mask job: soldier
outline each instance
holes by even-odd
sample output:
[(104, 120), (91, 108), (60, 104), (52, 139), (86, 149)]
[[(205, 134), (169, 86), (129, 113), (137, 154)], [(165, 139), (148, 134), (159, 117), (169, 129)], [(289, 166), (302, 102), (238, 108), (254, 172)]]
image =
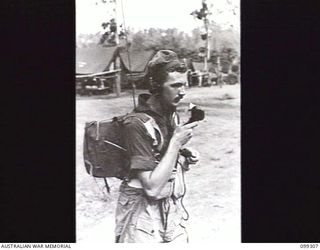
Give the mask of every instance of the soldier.
[(184, 125), (180, 125), (176, 108), (185, 94), (185, 86), (187, 79), (185, 65), (179, 61), (176, 53), (169, 50), (160, 50), (148, 64), (149, 75), (152, 81), (150, 90), (151, 94), (143, 94), (139, 96), (139, 106), (134, 110), (134, 114), (146, 114), (139, 118), (132, 115), (124, 121), (124, 131), (127, 148), (130, 160), (130, 169), (128, 177), (121, 185), (116, 212), (116, 243), (125, 243), (147, 242), (154, 243), (179, 242), (188, 242), (188, 235), (182, 222), (185, 211), (182, 200), (185, 193), (184, 172), (189, 169), (189, 164), (197, 164), (200, 155), (195, 151), (190, 151), (188, 156), (180, 156), (184, 145), (192, 138), (193, 129), (197, 126), (197, 122)]

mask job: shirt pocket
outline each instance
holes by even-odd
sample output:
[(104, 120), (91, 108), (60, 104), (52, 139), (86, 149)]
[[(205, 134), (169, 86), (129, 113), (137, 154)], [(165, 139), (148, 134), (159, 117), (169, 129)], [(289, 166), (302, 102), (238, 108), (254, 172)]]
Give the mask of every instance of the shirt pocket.
[(155, 232), (153, 223), (145, 219), (139, 218), (138, 218), (136, 226), (136, 229), (145, 233), (151, 236), (153, 236)]

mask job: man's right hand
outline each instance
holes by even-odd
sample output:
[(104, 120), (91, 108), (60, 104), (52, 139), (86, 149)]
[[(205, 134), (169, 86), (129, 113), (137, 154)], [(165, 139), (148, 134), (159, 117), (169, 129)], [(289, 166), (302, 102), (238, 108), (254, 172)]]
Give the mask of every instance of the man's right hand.
[(199, 122), (194, 122), (189, 124), (177, 127), (174, 132), (168, 147), (168, 149), (162, 158), (157, 166), (151, 171), (138, 171), (137, 175), (141, 183), (144, 190), (149, 197), (156, 199), (161, 196), (162, 190), (165, 186), (170, 178), (173, 170), (176, 164), (176, 160), (179, 153), (180, 148), (184, 145), (191, 139), (192, 135), (193, 128), (197, 126)]
[(186, 144), (192, 137), (193, 135), (193, 130), (198, 124), (198, 122), (197, 121), (185, 125), (179, 126), (176, 128), (173, 134), (171, 141), (179, 147), (179, 148)]

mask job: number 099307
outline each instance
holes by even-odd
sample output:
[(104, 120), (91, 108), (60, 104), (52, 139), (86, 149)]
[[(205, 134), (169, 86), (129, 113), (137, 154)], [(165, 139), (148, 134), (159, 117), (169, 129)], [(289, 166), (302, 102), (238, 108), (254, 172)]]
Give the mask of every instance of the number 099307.
[(300, 248), (306, 249), (310, 248), (308, 249), (314, 249), (318, 248), (318, 244), (300, 244)]

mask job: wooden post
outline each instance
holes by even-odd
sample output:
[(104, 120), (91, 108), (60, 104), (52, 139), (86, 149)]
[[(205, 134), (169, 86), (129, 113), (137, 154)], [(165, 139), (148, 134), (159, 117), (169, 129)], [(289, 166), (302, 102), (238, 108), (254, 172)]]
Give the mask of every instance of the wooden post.
[(117, 72), (116, 75), (115, 83), (115, 87), (116, 91), (115, 91), (118, 98), (120, 96), (121, 90), (120, 74), (120, 72)]
[(222, 80), (221, 66), (220, 61), (220, 55), (218, 55), (217, 64), (217, 69), (218, 77), (217, 82), (220, 88), (222, 88), (223, 81)]
[(120, 55), (117, 51), (118, 55), (117, 53), (115, 60), (114, 58), (114, 70), (119, 69), (120, 69), (120, 71), (116, 73), (115, 77), (115, 81), (114, 85), (115, 85), (113, 89), (114, 90), (114, 94), (115, 92), (118, 98), (119, 97), (121, 92), (121, 83), (122, 79), (121, 74), (122, 74), (120, 62), (119, 56), (120, 58)]
[(199, 81), (198, 86), (201, 87), (202, 86), (203, 74), (200, 70), (199, 77)]
[(204, 22), (206, 33), (205, 48), (204, 64), (204, 71), (207, 72), (208, 68), (208, 30), (206, 20), (205, 18)]
[(204, 66), (204, 71), (207, 72), (208, 70), (208, 64), (209, 54), (210, 56), (209, 51), (209, 39), (208, 24), (208, 20), (205, 16), (204, 23), (204, 24), (206, 35), (205, 45), (205, 49)]

